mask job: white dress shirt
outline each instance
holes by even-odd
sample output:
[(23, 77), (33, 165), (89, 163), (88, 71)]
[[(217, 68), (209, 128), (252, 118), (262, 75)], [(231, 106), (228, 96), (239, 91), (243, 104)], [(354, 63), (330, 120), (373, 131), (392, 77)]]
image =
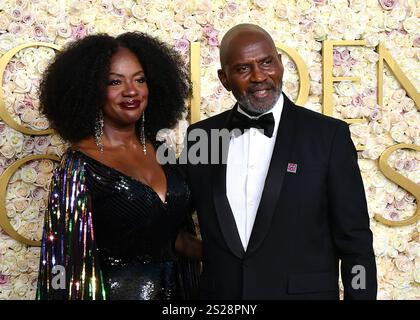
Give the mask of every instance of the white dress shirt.
[[(226, 177), (226, 184), (227, 196), (245, 252), (246, 251), (261, 198), (275, 143), (284, 101), (282, 93), (274, 107), (266, 113), (272, 112), (275, 122), (273, 134), (271, 138), (267, 137), (256, 128), (251, 128), (241, 135), (237, 137), (231, 136), (228, 153)], [(238, 111), (250, 117), (242, 110), (238, 104)]]

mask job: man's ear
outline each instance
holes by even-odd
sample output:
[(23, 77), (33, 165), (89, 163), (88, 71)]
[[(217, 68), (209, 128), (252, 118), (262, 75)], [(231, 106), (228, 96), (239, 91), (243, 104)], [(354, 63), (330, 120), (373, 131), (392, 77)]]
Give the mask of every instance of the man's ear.
[(218, 72), (218, 76), (220, 81), (227, 91), (231, 91), (231, 89), (228, 83), (227, 78), (225, 72), (221, 69), (219, 69)]
[(281, 64), (282, 64), (282, 57), (280, 53), (278, 53), (278, 57)]

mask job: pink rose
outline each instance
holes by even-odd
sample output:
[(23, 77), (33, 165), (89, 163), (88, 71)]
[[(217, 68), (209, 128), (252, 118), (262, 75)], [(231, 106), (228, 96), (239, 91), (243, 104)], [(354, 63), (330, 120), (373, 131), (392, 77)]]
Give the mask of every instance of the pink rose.
[(383, 9), (387, 10), (391, 10), (395, 7), (398, 2), (397, 0), (379, 0), (379, 2)]
[(50, 139), (48, 137), (44, 136), (38, 136), (34, 138), (35, 140), (35, 149), (40, 152), (44, 152), (50, 143)]
[(416, 34), (413, 40), (413, 46), (416, 47), (420, 47), (420, 34)]
[(215, 37), (210, 37), (208, 40), (208, 44), (211, 46), (216, 47), (220, 44), (219, 43), (217, 36)]
[(313, 0), (313, 3), (317, 5), (324, 5), (326, 4), (328, 0)]
[(212, 25), (208, 24), (204, 26), (204, 31), (205, 35), (209, 38), (213, 38), (217, 37), (219, 32), (218, 32)]
[(20, 21), (22, 17), (23, 13), (21, 9), (18, 7), (16, 7), (11, 10), (11, 18), (16, 21)]
[(233, 2), (229, 2), (226, 7), (228, 12), (232, 14), (236, 13), (238, 11), (238, 7), (237, 3)]
[(341, 56), (340, 52), (336, 49), (334, 49), (333, 52), (333, 58), (334, 66), (341, 66), (343, 62), (342, 56)]
[(4, 134), (6, 130), (7, 127), (5, 123), (1, 122), (0, 123), (0, 135)]
[(370, 87), (368, 89), (367, 87), (364, 91), (364, 95), (367, 96), (376, 96), (377, 91), (376, 88)]
[(84, 38), (87, 34), (85, 25), (81, 23), (82, 24), (80, 24), (76, 26), (72, 26), (71, 29), (72, 29), (71, 34), (71, 38), (77, 40)]
[(358, 107), (362, 106), (363, 102), (362, 96), (361, 95), (357, 95), (352, 98), (352, 105), (353, 105), (357, 107)]
[(45, 190), (41, 187), (37, 187), (32, 191), (32, 195), (35, 200), (40, 200), (44, 198), (45, 194)]
[(9, 277), (3, 274), (0, 274), (0, 285), (4, 285), (8, 283), (9, 281)]
[(23, 143), (23, 150), (28, 153), (32, 152), (34, 149), (35, 145), (35, 141), (33, 137), (26, 138), (25, 136), (25, 139)]
[(402, 170), (404, 168), (405, 162), (404, 160), (399, 159), (397, 160), (396, 160), (394, 165), (395, 169), (400, 170)]
[(398, 221), (399, 219), (399, 213), (395, 211), (394, 211), (390, 213), (389, 216), (391, 220)]
[(188, 40), (181, 38), (182, 39), (178, 39), (175, 43), (175, 49), (183, 54), (184, 54), (189, 51), (190, 44)]
[(369, 116), (370, 120), (373, 121), (377, 121), (381, 119), (381, 114), (378, 108), (376, 108), (372, 110)]
[(34, 18), (32, 14), (31, 13), (27, 13), (23, 16), (22, 21), (25, 24), (30, 25), (34, 22)]
[(406, 160), (404, 164), (404, 169), (408, 171), (413, 171), (415, 170), (417, 166), (417, 162), (416, 159), (412, 159), (414, 160)]
[(44, 27), (43, 26), (39, 24), (35, 24), (34, 27), (33, 31), (34, 35), (37, 40), (44, 40), (46, 36), (46, 32)]
[(347, 61), (347, 66), (352, 67), (358, 64), (358, 61), (352, 57), (350, 57)]
[(348, 49), (344, 49), (341, 53), (341, 56), (343, 60), (348, 60), (350, 57), (350, 51)]

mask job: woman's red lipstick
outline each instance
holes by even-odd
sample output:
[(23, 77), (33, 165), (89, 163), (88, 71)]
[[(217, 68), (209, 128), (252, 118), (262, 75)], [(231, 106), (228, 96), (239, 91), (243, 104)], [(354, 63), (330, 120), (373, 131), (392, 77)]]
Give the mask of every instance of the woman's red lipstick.
[(121, 108), (128, 109), (135, 109), (139, 107), (140, 105), (140, 101), (138, 100), (132, 99), (134, 100), (130, 100), (122, 102), (119, 104)]

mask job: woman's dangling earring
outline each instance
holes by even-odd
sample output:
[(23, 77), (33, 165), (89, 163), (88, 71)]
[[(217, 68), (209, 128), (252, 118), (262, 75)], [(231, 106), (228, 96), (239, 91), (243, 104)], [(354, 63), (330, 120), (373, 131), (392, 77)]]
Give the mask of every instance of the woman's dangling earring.
[(95, 135), (94, 140), (95, 138), (95, 143), (100, 151), (101, 152), (103, 152), (104, 148), (103, 149), (102, 139), (104, 122), (102, 110), (99, 110), (95, 122)]
[(147, 152), (146, 147), (145, 126), (145, 112), (142, 113), (142, 114), (140, 130), (140, 140), (143, 148), (143, 152), (145, 156)]

